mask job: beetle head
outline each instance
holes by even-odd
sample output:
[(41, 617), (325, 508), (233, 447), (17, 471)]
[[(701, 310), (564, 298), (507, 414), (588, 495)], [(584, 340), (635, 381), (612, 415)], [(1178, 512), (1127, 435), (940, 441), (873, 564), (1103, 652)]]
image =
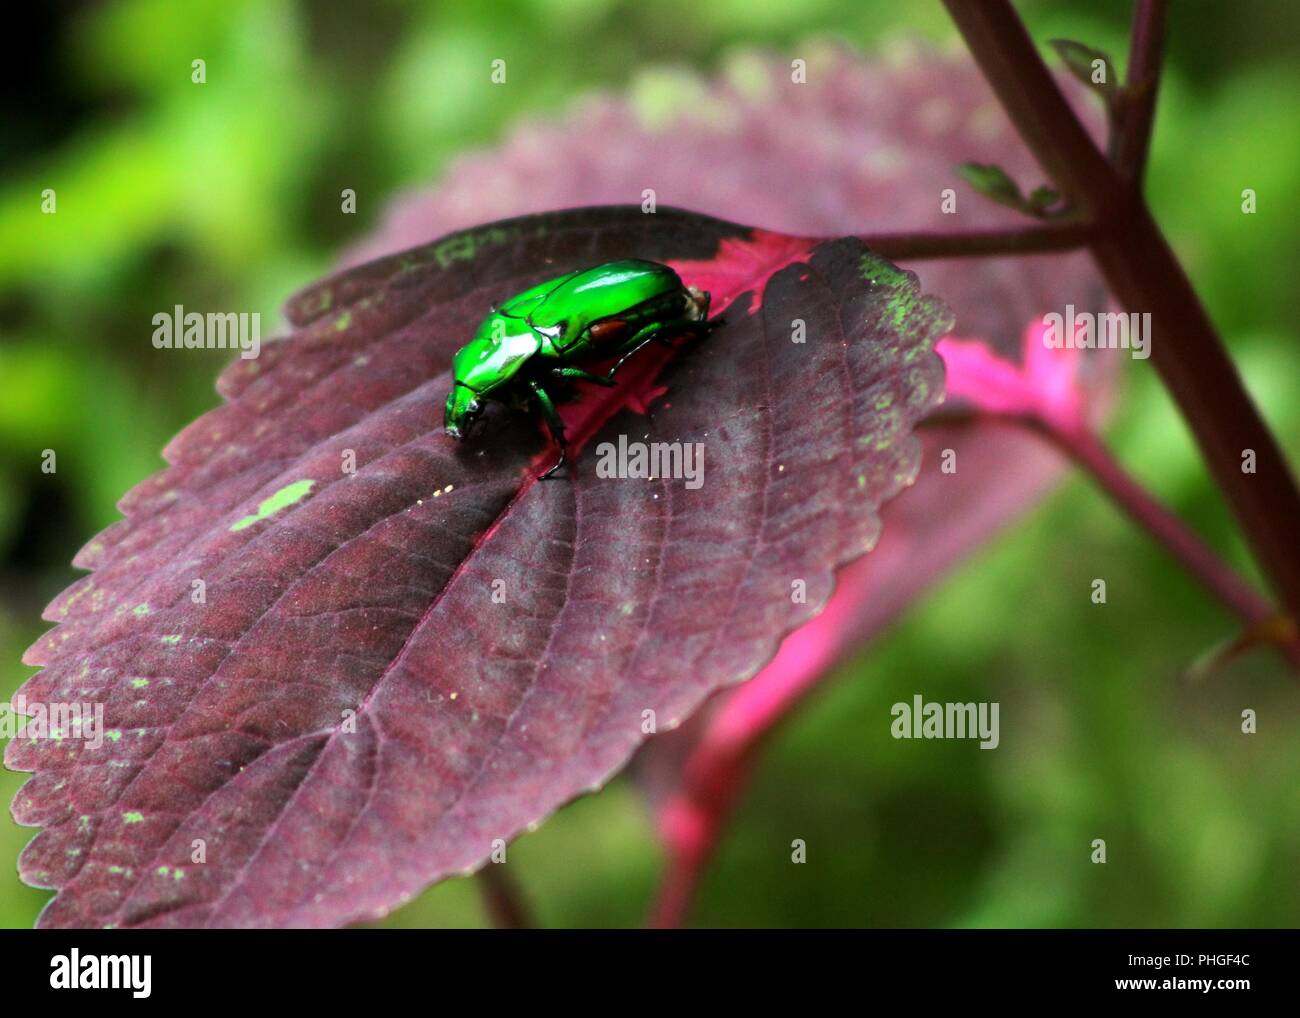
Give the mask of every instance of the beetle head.
[(447, 399), (444, 417), (444, 428), (447, 434), (455, 439), (461, 439), (465, 437), (483, 411), (483, 402), (475, 391), (463, 383), (455, 382)]

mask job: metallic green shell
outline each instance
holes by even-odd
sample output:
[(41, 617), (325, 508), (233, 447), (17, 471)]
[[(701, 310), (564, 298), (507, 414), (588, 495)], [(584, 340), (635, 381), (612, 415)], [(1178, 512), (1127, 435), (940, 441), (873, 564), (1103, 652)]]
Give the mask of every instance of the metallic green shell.
[(681, 279), (669, 266), (642, 260), (621, 260), (551, 279), (512, 297), (485, 318), (470, 341), (453, 358), (454, 380), (484, 395), (510, 381), (526, 361), (536, 355), (559, 358), (573, 349), (593, 322), (623, 314), (645, 304), (653, 308), (657, 298), (672, 298), (686, 294)]
[(660, 297), (683, 293), (683, 283), (674, 270), (664, 265), (642, 260), (623, 260), (603, 264), (594, 268), (564, 276), (519, 295), (501, 307), (499, 314), (527, 319), (534, 328), (546, 334), (552, 334), (557, 326), (563, 325), (562, 335), (556, 337), (556, 345), (562, 350), (572, 344), (590, 324), (601, 319), (620, 315), (631, 309)]

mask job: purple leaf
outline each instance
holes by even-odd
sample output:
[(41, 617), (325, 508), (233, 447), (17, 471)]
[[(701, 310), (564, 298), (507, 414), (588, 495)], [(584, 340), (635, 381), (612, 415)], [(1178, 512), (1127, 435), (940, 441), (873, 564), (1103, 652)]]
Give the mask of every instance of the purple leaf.
[[(219, 386), (229, 402), (188, 427), (166, 450), (173, 465), (123, 498), (124, 519), (85, 547), (76, 562), (95, 571), (54, 602), (46, 616), (60, 623), (27, 653), (42, 668), (20, 691), (29, 703), (102, 702), (107, 730), (102, 744), (67, 738), (11, 741), (5, 762), (35, 773), (12, 804), (17, 822), (44, 827), (19, 861), (27, 882), (60, 890), (41, 918), (44, 926), (332, 925), (383, 914), (437, 879), (477, 868), (495, 847), (617, 771), (643, 741), (648, 710), (662, 730), (678, 724), (712, 691), (753, 675), (829, 598), (835, 570), (870, 549), (880, 528), (876, 508), (915, 477), (919, 445), (910, 428), (939, 401), (943, 368), (932, 347), (951, 319), (914, 281), (852, 241), (810, 242), (669, 210), (586, 209), (487, 225), (329, 278), (289, 302), (293, 335), (230, 367)], [(707, 287), (727, 322), (698, 345), (633, 361), (616, 390), (590, 388), (562, 409), (579, 455), (571, 478), (537, 483), (553, 452), (534, 419), (501, 410), (467, 443), (453, 443), (440, 429), (449, 358), (492, 303), (565, 270), (629, 255), (672, 263), (687, 283)], [(597, 478), (593, 445), (628, 439), (704, 443), (704, 485)], [(807, 342), (791, 342), (794, 319), (806, 322)]]
[[(809, 50), (807, 83), (791, 83), (787, 56), (740, 53), (707, 80), (684, 71), (659, 72), (630, 98), (593, 97), (561, 121), (520, 124), (498, 147), (459, 158), (437, 187), (420, 189), (391, 204), (379, 231), (351, 254), (354, 259), (390, 252), (425, 236), (465, 225), (482, 214), (513, 215), (551, 207), (638, 199), (651, 186), (661, 201), (801, 235), (994, 228), (1023, 225), (1022, 213), (986, 200), (954, 170), (960, 162), (997, 163), (1015, 180), (1037, 181), (1042, 173), (968, 55), (946, 56), (905, 44), (870, 62), (837, 45)], [(921, 430), (926, 452), (918, 482), (883, 508), (883, 538), (874, 552), (841, 571), (829, 608), (783, 643), (779, 656), (749, 684), (721, 694), (685, 728), (649, 742), (637, 759), (655, 801), (669, 804), (661, 818), (670, 852), (687, 851), (708, 816), (710, 794), (716, 757), (745, 751), (843, 659), (901, 615), (926, 589), (1050, 490), (1063, 471), (1059, 452), (1015, 424), (974, 419), (952, 424), (949, 413), (981, 409), (998, 374), (956, 373), (949, 376), (965, 383)], [(919, 262), (909, 267), (954, 310), (957, 334), (987, 353), (964, 358), (961, 366), (1023, 365), (1026, 333), (1048, 310), (1105, 308), (1105, 290), (1086, 253)], [(1078, 360), (1075, 382), (1090, 417), (1108, 400), (1116, 359), (1097, 356)], [(1083, 121), (1102, 142), (1105, 127), (1087, 90), (1064, 72), (1057, 79)], [(550, 173), (540, 153), (564, 151), (565, 173)], [(694, 749), (701, 777), (694, 785), (679, 765)], [(954, 452), (959, 470), (942, 474), (939, 460), (945, 449)], [(956, 214), (943, 212), (946, 187), (956, 193)]]
[[(464, 227), (485, 215), (514, 216), (550, 208), (641, 199), (643, 188), (653, 187), (660, 201), (805, 237), (907, 230), (960, 230), (1023, 225), (1021, 214), (985, 200), (954, 173), (960, 161), (996, 162), (1018, 179), (1032, 180), (1042, 173), (967, 54), (951, 56), (903, 43), (871, 62), (837, 44), (808, 47), (808, 81), (794, 85), (787, 56), (749, 52), (734, 54), (720, 73), (705, 79), (685, 71), (660, 71), (630, 99), (601, 96), (589, 99), (563, 121), (523, 123), (496, 148), (457, 159), (438, 187), (415, 190), (389, 206), (379, 232), (350, 254), (353, 261), (395, 251), (425, 237)], [(1021, 513), (1060, 476), (1060, 456), (1011, 426), (974, 423), (950, 430), (942, 447), (957, 450), (961, 478), (925, 468), (908, 502), (927, 506), (911, 520), (912, 553), (891, 557), (905, 572), (896, 584), (874, 557), (863, 565), (888, 591), (915, 591), (944, 574), (966, 551)], [(957, 334), (986, 344), (992, 354), (1020, 362), (1025, 331), (1048, 310), (1105, 308), (1105, 290), (1086, 253), (919, 262), (913, 265), (928, 292), (940, 293), (954, 313)], [(1092, 404), (1109, 393), (1114, 358), (1096, 358), (1080, 366), (1080, 381)], [(1063, 72), (1058, 80), (1081, 119), (1100, 139), (1105, 129), (1086, 90)], [(870, 608), (878, 626), (905, 608), (907, 599), (886, 607), (876, 598)], [(565, 151), (565, 172), (551, 173), (539, 153)], [(957, 191), (957, 214), (943, 213), (942, 189)], [(986, 527), (967, 526), (987, 511)], [(924, 557), (931, 570), (923, 576), (916, 564)], [(939, 547), (951, 548), (948, 557), (928, 554)], [(973, 506), (981, 489), (987, 504)]]

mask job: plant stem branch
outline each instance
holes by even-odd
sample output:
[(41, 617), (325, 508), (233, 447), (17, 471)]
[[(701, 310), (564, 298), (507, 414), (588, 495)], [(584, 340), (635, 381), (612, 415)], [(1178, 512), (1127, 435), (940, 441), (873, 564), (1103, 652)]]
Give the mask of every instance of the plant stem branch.
[(1089, 430), (1067, 432), (1040, 426), (1041, 431), (1080, 466), (1085, 469), (1116, 504), (1153, 537), (1205, 587), (1248, 626), (1274, 616), (1275, 610), (1269, 601), (1251, 587), (1172, 512), (1157, 500), (1118, 463), (1096, 434)]
[(1090, 225), (1081, 221), (1062, 221), (1014, 228), (947, 232), (911, 232), (865, 235), (860, 238), (873, 252), (894, 261), (900, 261), (964, 257), (983, 257), (1069, 251), (1085, 247), (1090, 239)]
[[(1085, 428), (1065, 431), (1034, 418), (1030, 423), (1088, 473), (1119, 507), (1154, 538), (1196, 579), (1213, 595), (1241, 619), (1245, 632), (1259, 631), (1260, 625), (1278, 619), (1278, 610), (1246, 582), (1176, 515), (1154, 497), (1115, 459), (1095, 432)], [(1291, 636), (1276, 638), (1277, 649), (1300, 671), (1300, 641)]]
[(737, 729), (725, 723), (725, 714), (732, 700), (722, 702), (721, 714), (712, 718), (684, 764), (681, 782), (661, 811), (668, 857), (647, 925), (656, 928), (680, 928), (686, 923), (704, 872), (715, 854), (727, 824), (748, 782), (748, 776), (761, 745), (777, 723), (788, 716), (793, 705), (813, 687), (804, 685), (796, 690), (786, 690), (779, 708), (768, 712), (762, 723)]
[(1134, 9), (1128, 65), (1119, 134), (1116, 140), (1115, 163), (1124, 176), (1137, 182), (1143, 179), (1152, 134), (1167, 20), (1167, 0), (1138, 0)]
[[(1096, 225), (1089, 245), (1112, 293), (1127, 311), (1150, 313), (1152, 362), (1184, 416), (1259, 565), (1293, 619), (1300, 616), (1300, 496), (1284, 456), (1256, 410), (1199, 299), (1141, 197), (1138, 181), (1126, 181), (1097, 149), (1065, 101), (1008, 0), (945, 0), (946, 6), (999, 99), (1043, 167)], [(1255, 473), (1242, 471), (1246, 451), (1254, 451)]]
[[(1099, 151), (1066, 102), (1008, 0), (945, 0), (948, 10), (1011, 119), (1043, 167), (1080, 212), (1082, 220), (1007, 230), (960, 233), (902, 233), (862, 237), (869, 247), (892, 260), (1000, 255), (1065, 250), (1088, 244), (1117, 299), (1129, 310), (1149, 311), (1159, 330), (1151, 358), (1191, 428), (1257, 559), (1294, 619), (1300, 615), (1300, 497), (1283, 456), (1250, 400), (1204, 309), (1140, 195), (1152, 127), (1167, 9), (1166, 0), (1138, 0), (1133, 25), (1126, 96), (1115, 144), (1115, 165)], [(742, 737), (726, 737), (727, 726), (711, 722), (685, 764), (681, 784), (663, 810), (674, 833), (667, 841), (670, 856), (650, 924), (672, 928), (685, 922), (704, 869), (713, 855), (763, 740), (812, 685), (802, 687)], [(1038, 430), (1092, 475), (1105, 492), (1250, 628), (1276, 616), (1270, 604), (1122, 468), (1095, 434), (1085, 428), (1061, 430), (1039, 419), (1018, 418)], [(1279, 644), (1289, 658), (1300, 665), (1300, 645), (1294, 637)], [(1247, 448), (1256, 452), (1256, 474), (1241, 471), (1241, 457)]]
[[(662, 810), (668, 859), (648, 925), (660, 928), (678, 928), (686, 922), (700, 883), (745, 788), (762, 745), (776, 727), (820, 684), (810, 681), (786, 687), (757, 724), (729, 725), (725, 714), (735, 705), (726, 700), (708, 723), (682, 769), (682, 781)], [(1277, 619), (1276, 610), (1172, 512), (1156, 499), (1115, 459), (1098, 436), (1088, 428), (1062, 429), (1036, 416), (1015, 415), (1005, 418), (1032, 430), (1056, 446), (1089, 475), (1108, 496), (1213, 595), (1242, 620), (1246, 635)], [(1292, 630), (1271, 640), (1293, 664), (1300, 668), (1300, 642)], [(944, 418), (949, 424), (958, 419), (973, 424), (988, 415), (973, 413), (968, 417)]]
[(988, 81), (1011, 120), (1043, 168), (1085, 216), (1096, 223), (1098, 214), (1115, 203), (1115, 196), (1104, 192), (1097, 182), (1110, 182), (1114, 177), (1109, 165), (1072, 111), (1008, 0), (944, 0), (951, 16)]

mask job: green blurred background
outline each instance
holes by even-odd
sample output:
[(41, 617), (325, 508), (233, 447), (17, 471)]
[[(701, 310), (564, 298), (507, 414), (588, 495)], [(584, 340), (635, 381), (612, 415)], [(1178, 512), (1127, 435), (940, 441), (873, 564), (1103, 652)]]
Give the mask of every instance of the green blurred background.
[[(621, 90), (658, 65), (710, 68), (730, 49), (832, 34), (869, 53), (899, 32), (949, 44), (954, 37), (939, 3), (868, 0), (674, 0), (653, 4), (595, 0), (504, 0), (431, 4), (129, 0), (38, 5), (35, 30), (9, 35), (28, 61), (6, 60), (0, 176), (0, 701), (30, 673), (18, 657), (43, 629), (40, 609), (79, 574), (67, 563), (79, 545), (115, 518), (119, 495), (162, 465), (158, 452), (174, 432), (212, 406), (222, 352), (161, 356), (148, 343), (151, 315), (174, 304), (261, 310), (269, 324), (289, 291), (329, 269), (342, 247), (374, 227), (384, 199), (404, 187), (432, 183), (456, 153), (496, 142), (519, 116), (563, 112), (591, 89)], [(1232, 621), (1082, 479), (1077, 478), (947, 579), (779, 732), (703, 889), (695, 921), (712, 925), (1294, 925), (1300, 910), (1298, 689), (1270, 654), (1259, 652), (1196, 687), (1181, 681), (1181, 669), (1232, 628)], [(1213, 3), (1174, 3), (1171, 48), (1151, 167), (1151, 199), (1255, 394), (1294, 459), (1300, 454), (1294, 286), (1296, 197), (1300, 196), (1300, 6), (1284, 0)], [(544, 925), (621, 925), (641, 922), (662, 861), (638, 791), (622, 778), (598, 796), (578, 801), (512, 847), (512, 868)], [(1109, 438), (1124, 461), (1246, 571), (1248, 559), (1179, 419), (1148, 369), (1132, 366)], [(966, 743), (916, 743), (864, 737), (919, 687), (930, 700), (1000, 700), (1003, 748), (982, 754)], [(1019, 6), (1037, 40), (1066, 35), (1124, 54), (1129, 2), (1025, 2)], [(389, 926), (478, 925), (485, 921), (474, 885), (454, 879), (393, 914)], [(14, 825), (0, 817), (0, 926), (30, 926), (47, 895), (19, 883), (13, 862), (32, 832)], [(536, 84), (526, 89), (466, 88), (499, 53)], [(196, 54), (221, 67), (222, 87), (198, 92), (188, 78)], [(338, 215), (339, 178), (361, 194), (357, 216)], [(1108, 606), (1088, 604), (1091, 577), (1111, 577)], [(57, 187), (60, 215), (39, 215), (42, 188)], [(1239, 734), (1243, 706), (1259, 711), (1259, 735)], [(808, 865), (789, 865), (791, 838), (808, 841)], [(0, 797), (6, 804), (24, 777), (0, 771)], [(1240, 190), (1258, 189), (1259, 214), (1241, 215)], [(1108, 865), (1088, 863), (1089, 842), (1107, 839)], [(58, 473), (38, 469), (45, 448), (58, 451)]]

